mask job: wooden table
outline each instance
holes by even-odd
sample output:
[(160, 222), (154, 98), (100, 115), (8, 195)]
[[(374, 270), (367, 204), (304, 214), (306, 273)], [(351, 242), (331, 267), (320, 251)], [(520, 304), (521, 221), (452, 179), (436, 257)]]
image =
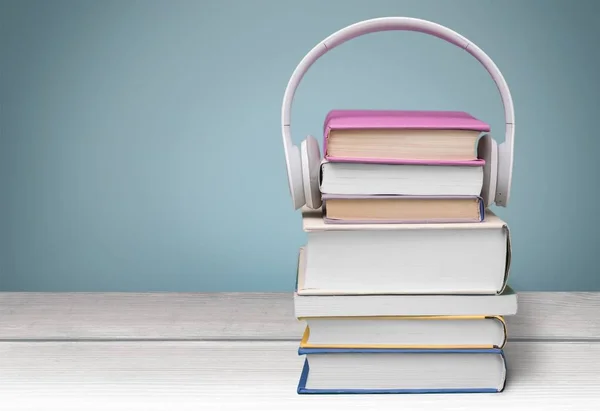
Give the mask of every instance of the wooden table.
[(130, 410), (304, 410), (486, 410), (599, 410), (600, 403), (600, 293), (519, 293), (519, 314), (508, 318), (509, 343), (505, 346), (509, 370), (507, 389), (501, 394), (438, 395), (298, 396), (296, 388), (303, 359), (297, 355), (297, 347), (304, 325), (294, 318), (292, 295), (275, 293), (95, 294), (0, 293), (0, 410), (87, 410), (91, 409)]

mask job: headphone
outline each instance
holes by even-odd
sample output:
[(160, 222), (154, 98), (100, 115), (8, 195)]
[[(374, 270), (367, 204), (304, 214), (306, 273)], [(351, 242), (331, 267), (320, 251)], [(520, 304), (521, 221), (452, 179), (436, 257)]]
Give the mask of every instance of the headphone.
[(404, 17), (384, 17), (366, 20), (353, 24), (335, 32), (315, 46), (299, 63), (288, 82), (284, 95), (282, 107), (282, 132), (284, 149), (286, 160), (289, 189), (295, 209), (305, 206), (312, 209), (318, 209), (322, 203), (319, 187), (319, 172), (321, 159), (318, 142), (312, 135), (301, 142), (300, 148), (292, 144), (290, 126), (292, 101), (296, 90), (305, 73), (319, 58), (334, 48), (356, 37), (371, 33), (396, 30), (419, 32), (440, 38), (465, 50), (479, 61), (493, 78), (500, 93), (504, 109), (505, 121), (505, 141), (499, 145), (489, 134), (483, 135), (479, 140), (477, 149), (478, 157), (486, 161), (483, 170), (483, 185), (481, 195), (486, 207), (494, 203), (505, 208), (509, 202), (513, 167), (514, 113), (513, 103), (508, 85), (494, 62), (476, 45), (461, 35), (446, 27), (426, 20)]

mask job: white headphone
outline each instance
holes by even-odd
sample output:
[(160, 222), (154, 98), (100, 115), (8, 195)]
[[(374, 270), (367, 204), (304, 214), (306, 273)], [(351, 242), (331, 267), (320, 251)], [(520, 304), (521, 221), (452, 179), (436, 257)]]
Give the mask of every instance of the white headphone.
[(462, 48), (477, 59), (486, 69), (495, 82), (500, 93), (505, 113), (505, 141), (498, 145), (489, 134), (482, 136), (478, 143), (478, 157), (485, 160), (483, 189), (481, 195), (487, 207), (493, 203), (505, 207), (509, 203), (513, 165), (514, 111), (511, 95), (506, 81), (493, 61), (477, 46), (461, 35), (448, 28), (426, 20), (403, 17), (386, 17), (367, 20), (353, 24), (334, 33), (315, 46), (301, 61), (292, 74), (284, 94), (282, 109), (282, 132), (289, 187), (295, 210), (305, 205), (313, 209), (319, 208), (322, 202), (319, 187), (319, 171), (321, 159), (318, 142), (312, 135), (301, 143), (300, 149), (292, 144), (290, 128), (292, 102), (296, 90), (301, 80), (312, 64), (330, 50), (347, 41), (365, 34), (384, 31), (399, 30), (420, 32), (432, 35)]

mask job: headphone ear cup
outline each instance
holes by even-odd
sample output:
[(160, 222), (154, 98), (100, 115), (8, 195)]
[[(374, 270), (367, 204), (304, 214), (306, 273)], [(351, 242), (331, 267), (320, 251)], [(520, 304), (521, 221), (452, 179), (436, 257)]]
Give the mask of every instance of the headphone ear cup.
[(288, 155), (288, 180), (290, 192), (296, 210), (300, 208), (306, 204), (306, 201), (304, 193), (302, 170), (300, 149), (296, 146), (291, 146)]
[(478, 158), (482, 159), (486, 162), (483, 168), (483, 183), (481, 195), (484, 201), (485, 206), (488, 207), (493, 203), (496, 195), (498, 164), (498, 147), (496, 142), (488, 133), (479, 139), (477, 150), (478, 154)]
[(317, 140), (312, 136), (308, 136), (306, 140), (302, 141), (301, 146), (301, 160), (304, 192), (304, 196), (306, 200), (306, 205), (312, 209), (318, 209), (322, 204), (322, 199), (319, 184), (319, 169), (321, 160), (319, 146)]
[(512, 174), (512, 153), (508, 151), (510, 150), (506, 141), (498, 145), (498, 181), (495, 196), (495, 204), (499, 206), (506, 207), (509, 201), (510, 197)]

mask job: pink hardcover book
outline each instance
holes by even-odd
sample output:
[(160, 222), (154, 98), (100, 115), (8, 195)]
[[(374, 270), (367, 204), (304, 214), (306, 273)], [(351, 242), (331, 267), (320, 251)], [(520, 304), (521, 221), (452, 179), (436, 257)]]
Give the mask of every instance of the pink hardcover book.
[(328, 137), (333, 130), (397, 129), (430, 130), (466, 130), (480, 132), (490, 132), (490, 126), (486, 123), (475, 118), (468, 113), (457, 111), (421, 111), (399, 110), (332, 110), (327, 115), (324, 124), (324, 158), (331, 162), (355, 162), (401, 164), (459, 165), (483, 166), (484, 160), (475, 158), (470, 160), (430, 160), (403, 158), (368, 158), (331, 156), (328, 151)]

